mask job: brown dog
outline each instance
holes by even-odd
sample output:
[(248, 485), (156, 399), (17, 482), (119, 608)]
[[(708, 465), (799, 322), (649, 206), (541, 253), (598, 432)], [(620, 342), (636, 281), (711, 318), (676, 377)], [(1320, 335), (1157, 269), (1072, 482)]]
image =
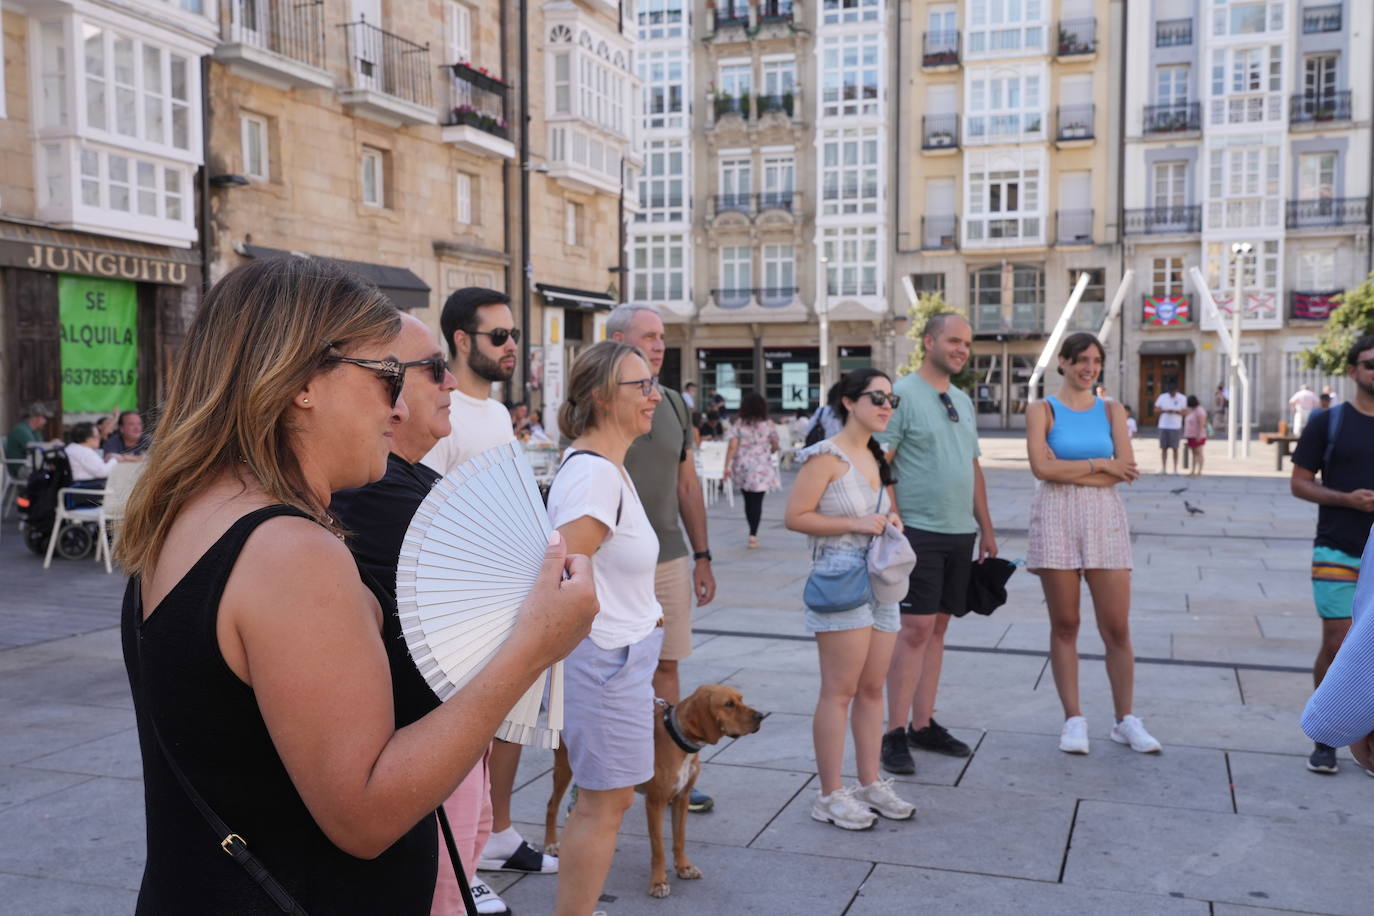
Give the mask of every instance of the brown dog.
[[(744, 704), (738, 691), (722, 684), (708, 684), (700, 687), (675, 707), (657, 706), (655, 713), (655, 749), (653, 778), (635, 788), (644, 796), (651, 850), (651, 875), (648, 894), (660, 899), (669, 895), (663, 836), (664, 808), (672, 806), (674, 868), (679, 879), (701, 879), (702, 873), (685, 856), (685, 832), (690, 795), (700, 770), (699, 755), (676, 742), (665, 721), (672, 721), (678, 736), (689, 748), (713, 745), (723, 737), (739, 737), (757, 732), (765, 715)], [(572, 777), (565, 746), (560, 746), (555, 752), (553, 786), (546, 813), (545, 851), (553, 855), (557, 849), (557, 811)]]

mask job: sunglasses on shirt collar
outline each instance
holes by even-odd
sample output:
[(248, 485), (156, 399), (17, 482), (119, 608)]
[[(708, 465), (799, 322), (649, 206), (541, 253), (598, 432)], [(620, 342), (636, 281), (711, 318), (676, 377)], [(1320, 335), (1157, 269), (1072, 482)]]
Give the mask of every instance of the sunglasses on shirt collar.
[(960, 417), (956, 407), (952, 399), (948, 393), (939, 391), (938, 396), (940, 401), (946, 410), (948, 419), (952, 422), (960, 422)]

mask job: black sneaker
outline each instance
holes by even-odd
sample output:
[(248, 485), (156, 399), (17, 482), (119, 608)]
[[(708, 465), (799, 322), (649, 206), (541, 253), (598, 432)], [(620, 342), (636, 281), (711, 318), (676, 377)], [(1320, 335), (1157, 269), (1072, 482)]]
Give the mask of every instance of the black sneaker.
[(1338, 771), (1335, 748), (1318, 742), (1307, 763), (1307, 768), (1314, 773), (1333, 774)]
[(910, 745), (919, 749), (954, 757), (971, 757), (972, 750), (967, 744), (954, 737), (932, 718), (928, 726), (919, 730), (914, 730), (908, 724), (907, 731), (907, 739)]
[(898, 775), (914, 775), (916, 771), (915, 764), (905, 739), (904, 730), (900, 727), (883, 734), (881, 752), (881, 766), (885, 771)]
[(706, 813), (711, 811), (714, 806), (714, 801), (712, 797), (694, 788), (690, 792), (688, 811), (695, 813)]

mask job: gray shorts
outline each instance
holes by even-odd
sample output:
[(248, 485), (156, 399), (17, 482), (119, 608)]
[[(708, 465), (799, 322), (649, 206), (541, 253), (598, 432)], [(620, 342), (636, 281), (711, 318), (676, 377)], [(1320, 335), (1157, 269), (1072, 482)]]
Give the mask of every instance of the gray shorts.
[(1179, 448), (1182, 430), (1180, 429), (1162, 429), (1158, 429), (1160, 446), (1162, 450), (1175, 449)]
[(657, 666), (664, 630), (656, 627), (647, 637), (627, 647), (605, 651), (585, 637), (564, 662), (564, 734), (575, 784), (582, 788), (601, 791), (636, 786), (652, 777), (654, 770), (654, 692), (651, 679)]

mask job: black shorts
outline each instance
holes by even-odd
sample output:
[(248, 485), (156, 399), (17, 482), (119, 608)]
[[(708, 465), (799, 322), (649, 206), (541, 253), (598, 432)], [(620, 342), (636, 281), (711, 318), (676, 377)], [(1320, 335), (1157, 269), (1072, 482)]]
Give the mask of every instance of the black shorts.
[(923, 615), (942, 613), (961, 615), (969, 610), (965, 604), (976, 539), (976, 534), (948, 534), (925, 531), (906, 527), (905, 534), (917, 557), (917, 563), (910, 575), (908, 593), (898, 606), (902, 614)]

